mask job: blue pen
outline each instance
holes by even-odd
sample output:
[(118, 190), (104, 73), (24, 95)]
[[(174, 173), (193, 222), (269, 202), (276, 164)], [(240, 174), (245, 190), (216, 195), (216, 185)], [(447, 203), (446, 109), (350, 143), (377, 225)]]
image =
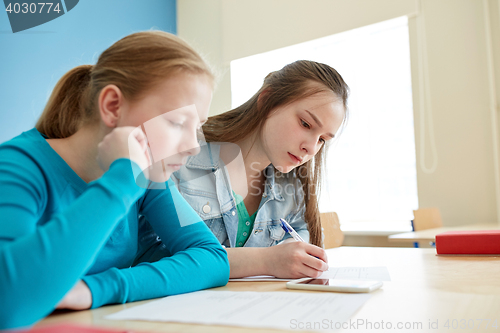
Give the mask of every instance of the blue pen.
[(284, 231), (289, 233), (295, 240), (301, 242), (305, 242), (297, 232), (291, 227), (287, 221), (281, 218), (280, 219), (280, 224)]

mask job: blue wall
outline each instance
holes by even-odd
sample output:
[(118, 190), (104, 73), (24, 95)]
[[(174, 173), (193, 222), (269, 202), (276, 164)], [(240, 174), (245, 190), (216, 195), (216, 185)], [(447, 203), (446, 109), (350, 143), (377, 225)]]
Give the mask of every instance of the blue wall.
[(72, 10), (54, 20), (28, 30), (12, 33), (7, 14), (1, 3), (0, 22), (0, 142), (3, 142), (33, 127), (44, 107), (53, 88), (60, 77), (71, 68), (83, 64), (94, 64), (99, 54), (117, 40), (133, 32), (155, 29), (176, 33), (176, 0), (81, 0)]

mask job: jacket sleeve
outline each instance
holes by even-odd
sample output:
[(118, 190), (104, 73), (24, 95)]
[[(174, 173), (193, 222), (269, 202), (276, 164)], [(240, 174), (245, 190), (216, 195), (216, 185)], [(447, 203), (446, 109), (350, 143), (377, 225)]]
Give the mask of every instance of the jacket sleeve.
[[(92, 309), (106, 304), (130, 302), (190, 292), (202, 289), (225, 285), (229, 278), (229, 264), (226, 252), (205, 224), (189, 205), (182, 197), (170, 179), (167, 190), (150, 189), (147, 193), (142, 208), (142, 213), (161, 240), (163, 245), (159, 252), (171, 254), (171, 257), (165, 257), (155, 262), (147, 262), (150, 258), (141, 258), (141, 262), (137, 266), (125, 269), (111, 269), (101, 273), (85, 277), (84, 280), (92, 291), (93, 302)], [(155, 248), (152, 255), (158, 254)]]
[[(303, 238), (305, 242), (309, 242), (309, 232), (307, 228), (307, 225), (304, 219), (305, 213), (306, 208), (303, 200), (297, 211), (293, 212), (289, 215), (288, 220), (287, 220), (294, 230)], [(282, 241), (283, 241), (292, 237), (289, 233), (285, 233), (285, 235)]]
[(31, 325), (50, 313), (64, 296), (85, 273), (117, 224), (145, 191), (135, 184), (130, 160), (120, 159), (114, 162), (108, 171), (99, 180), (92, 182), (84, 193), (70, 205), (54, 216), (42, 226), (36, 224), (44, 212), (48, 194), (46, 179), (37, 163), (24, 152), (12, 147), (0, 147), (0, 329), (12, 328)]

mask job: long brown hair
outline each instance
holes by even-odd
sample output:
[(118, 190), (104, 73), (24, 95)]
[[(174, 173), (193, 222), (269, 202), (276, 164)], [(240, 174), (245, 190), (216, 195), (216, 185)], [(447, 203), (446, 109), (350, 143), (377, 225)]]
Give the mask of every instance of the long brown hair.
[[(343, 122), (344, 126), (347, 119), (347, 101), (349, 93), (349, 88), (339, 73), (328, 65), (311, 61), (301, 60), (287, 65), (280, 70), (267, 75), (262, 86), (257, 93), (241, 106), (222, 114), (210, 117), (203, 127), (206, 142), (230, 142), (234, 143), (245, 139), (256, 131), (260, 131), (269, 115), (277, 108), (318, 93), (329, 91), (335, 93), (343, 102), (346, 112)], [(295, 174), (300, 180), (303, 188), (306, 211), (304, 216), (310, 235), (310, 242), (318, 246), (322, 246), (322, 236), (318, 200), (320, 188), (322, 167), (326, 161), (326, 150), (324, 144), (314, 158), (297, 168)]]
[(36, 125), (37, 130), (50, 138), (65, 138), (74, 134), (82, 125), (99, 119), (97, 109), (97, 101), (100, 91), (106, 86), (110, 84), (116, 85), (121, 91), (126, 99), (130, 101), (137, 100), (153, 86), (163, 80), (175, 71), (185, 71), (196, 74), (205, 74), (213, 81), (214, 77), (210, 69), (202, 57), (185, 42), (177, 36), (162, 31), (147, 31), (132, 34), (123, 38), (115, 43), (101, 54), (96, 65), (82, 65), (74, 68), (68, 72), (59, 80), (54, 89), (45, 108)]

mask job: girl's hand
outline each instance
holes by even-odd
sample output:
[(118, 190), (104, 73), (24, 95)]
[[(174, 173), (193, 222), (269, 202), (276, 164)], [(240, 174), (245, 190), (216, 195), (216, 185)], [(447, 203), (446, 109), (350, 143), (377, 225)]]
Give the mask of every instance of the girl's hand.
[(270, 274), (279, 278), (302, 278), (307, 277), (316, 278), (324, 271), (328, 270), (328, 261), (326, 253), (323, 249), (314, 245), (307, 243), (294, 241), (292, 242), (283, 242), (283, 243), (269, 248), (269, 255), (267, 260), (268, 270)]
[(64, 297), (61, 301), (56, 307), (58, 309), (62, 309), (81, 310), (90, 309), (92, 302), (92, 295), (87, 285), (81, 280), (64, 296)]
[(119, 158), (128, 158), (138, 164), (142, 171), (151, 165), (147, 149), (148, 145), (146, 136), (140, 127), (136, 128), (126, 126), (128, 127), (118, 127), (105, 136), (98, 146), (98, 156), (97, 158), (100, 166), (103, 171), (107, 171), (112, 163)]

